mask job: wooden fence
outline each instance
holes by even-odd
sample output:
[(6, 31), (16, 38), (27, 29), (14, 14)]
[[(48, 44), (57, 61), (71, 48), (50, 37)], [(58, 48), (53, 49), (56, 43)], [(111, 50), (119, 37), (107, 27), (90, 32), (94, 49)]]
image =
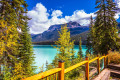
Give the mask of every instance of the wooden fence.
[[(65, 69), (64, 68), (64, 61), (59, 61), (59, 65), (58, 66), (60, 67), (56, 68), (43, 72), (30, 77), (23, 79), (21, 80), (52, 80), (50, 79), (55, 80), (64, 80), (64, 74), (78, 67), (80, 67), (80, 66), (85, 64), (85, 74), (86, 80), (89, 80), (89, 64), (94, 61), (97, 60), (97, 70), (99, 75), (100, 71), (100, 60), (104, 58), (104, 69), (106, 65), (106, 63), (109, 63), (107, 62), (108, 60), (107, 61), (108, 57), (107, 59), (108, 55), (105, 56), (105, 55), (101, 57), (97, 56), (96, 58), (89, 60), (88, 56), (87, 58), (86, 56), (85, 61), (83, 61), (74, 65), (69, 67)], [(58, 73), (58, 77), (57, 75)]]

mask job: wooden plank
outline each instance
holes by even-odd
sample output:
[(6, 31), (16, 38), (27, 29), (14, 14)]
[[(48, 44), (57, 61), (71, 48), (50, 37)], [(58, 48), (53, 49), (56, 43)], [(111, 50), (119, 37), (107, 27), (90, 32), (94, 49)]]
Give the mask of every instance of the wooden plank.
[(103, 56), (99, 58), (99, 60), (103, 59), (105, 56)]
[(59, 68), (61, 68), (61, 71), (59, 71), (59, 80), (64, 80), (64, 61), (59, 61), (59, 65), (58, 63)]
[(53, 80), (54, 80), (55, 76), (54, 78), (54, 73), (53, 75)]
[(51, 76), (50, 74), (49, 79), (51, 80)]
[(97, 68), (95, 68), (91, 70), (89, 76), (90, 77), (96, 73), (97, 72)]
[[(105, 56), (106, 55), (102, 56), (101, 58), (97, 57), (89, 61), (89, 60), (88, 61), (86, 60), (86, 61), (82, 61), (82, 62), (78, 63), (64, 70), (63, 66), (64, 67), (64, 65), (63, 65), (64, 63), (62, 64), (60, 62), (59, 67), (60, 67), (61, 64), (61, 68), (56, 68), (46, 71), (42, 73), (39, 73), (39, 74), (21, 80), (38, 80), (38, 79), (41, 79), (51, 75), (58, 72), (61, 74), (59, 77), (61, 77), (62, 79), (59, 80), (64, 80), (64, 73), (66, 73), (84, 64), (86, 64), (86, 65), (89, 68), (89, 63), (90, 63), (96, 60), (96, 59), (98, 63), (98, 60), (100, 61), (101, 59), (103, 59), (103, 58), (106, 59), (106, 57), (108, 57), (108, 55)], [(56, 79), (57, 79), (57, 74), (56, 74)], [(106, 62), (106, 61), (105, 61)], [(99, 65), (98, 65), (99, 66)], [(88, 69), (87, 70), (88, 70)], [(87, 72), (88, 72), (88, 71)]]
[(87, 63), (85, 64), (86, 66), (85, 70), (86, 72), (85, 77), (86, 75), (86, 80), (89, 80), (89, 58), (87, 56), (86, 59)]
[(76, 64), (70, 67), (66, 68), (64, 73), (66, 73), (82, 65), (88, 62), (89, 61), (83, 61), (81, 62)]
[[(104, 69), (106, 66), (106, 57), (105, 57), (104, 58)], [(104, 57), (105, 55), (104, 53)]]
[(107, 57), (108, 57), (108, 55), (104, 56)]
[(42, 73), (37, 74), (33, 76), (23, 79), (21, 80), (36, 80), (41, 79), (48, 76), (58, 72), (61, 71), (61, 68), (55, 68), (50, 70), (49, 70)]
[(100, 73), (100, 64), (99, 55), (97, 55), (98, 59), (97, 60), (97, 69), (99, 75)]
[(98, 59), (98, 57), (95, 58), (89, 61), (89, 63), (90, 63)]
[(49, 80), (47, 75), (46, 80)]
[[(108, 80), (110, 73), (110, 70), (106, 69), (104, 69), (100, 74), (93, 79), (92, 80)], [(109, 75), (105, 75), (108, 74), (109, 74)], [(105, 78), (106, 76), (106, 79)], [(108, 77), (108, 78), (107, 79), (107, 77)], [(103, 78), (104, 78), (105, 79), (103, 79)]]
[(55, 79), (57, 80), (57, 73), (55, 74), (56, 78)]

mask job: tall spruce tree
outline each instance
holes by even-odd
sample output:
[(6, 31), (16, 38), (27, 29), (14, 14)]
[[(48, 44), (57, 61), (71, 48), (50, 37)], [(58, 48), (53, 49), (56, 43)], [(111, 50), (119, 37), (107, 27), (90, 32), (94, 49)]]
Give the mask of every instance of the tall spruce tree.
[(89, 33), (88, 32), (87, 38), (87, 42), (86, 46), (87, 50), (86, 49), (86, 54), (90, 54), (93, 53), (94, 41), (95, 36), (94, 32), (95, 34), (94, 26), (94, 22), (92, 17), (91, 15), (90, 20)]
[(116, 39), (117, 35), (117, 23), (115, 18), (114, 17), (117, 10), (115, 3), (114, 4), (113, 0), (96, 0), (96, 3), (97, 7), (95, 8), (100, 9), (96, 12), (97, 16), (95, 22), (94, 29), (95, 27), (95, 35), (96, 37), (94, 38), (95, 42), (94, 40), (94, 45), (93, 49), (95, 53), (98, 53), (107, 54), (107, 52), (111, 49), (113, 49), (117, 47)]
[(33, 67), (34, 61), (34, 56), (32, 47), (31, 36), (29, 33), (29, 28), (27, 24), (28, 24), (27, 21), (26, 21), (24, 25), (26, 25), (22, 27), (21, 30), (20, 41), (22, 45), (20, 50), (19, 57), (20, 57), (20, 61), (22, 61), (22, 66), (25, 71), (24, 72), (25, 74), (23, 75), (30, 76), (34, 74), (34, 70), (36, 69), (34, 65)]

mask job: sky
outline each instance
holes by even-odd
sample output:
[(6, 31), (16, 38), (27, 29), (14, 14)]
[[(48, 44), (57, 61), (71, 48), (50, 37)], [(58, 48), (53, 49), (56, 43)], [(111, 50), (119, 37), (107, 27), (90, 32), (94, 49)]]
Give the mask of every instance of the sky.
[[(30, 28), (30, 32), (34, 34), (38, 34), (43, 32), (47, 30), (48, 30), (48, 29), (51, 25), (60, 24), (68, 23), (70, 21), (75, 21), (79, 23), (81, 25), (88, 26), (90, 21), (90, 16), (92, 15), (95, 19), (96, 15), (97, 14), (93, 14), (98, 10), (94, 7), (96, 7), (95, 2), (97, 0), (25, 0), (29, 6), (28, 7), (28, 12), (27, 14), (29, 18), (30, 18), (32, 19), (28, 21), (28, 24)], [(118, 23), (119, 21), (120, 23), (120, 10), (116, 15), (115, 17)], [(120, 0), (115, 0), (114, 2), (118, 5), (116, 6), (120, 8)]]

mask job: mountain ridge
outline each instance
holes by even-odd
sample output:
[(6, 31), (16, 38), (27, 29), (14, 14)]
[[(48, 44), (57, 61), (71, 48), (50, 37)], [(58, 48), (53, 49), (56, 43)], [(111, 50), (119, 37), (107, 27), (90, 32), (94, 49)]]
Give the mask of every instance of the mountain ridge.
[[(58, 25), (54, 25), (50, 26), (48, 30), (43, 32), (43, 33), (32, 36), (32, 42), (37, 42), (50, 41), (56, 41), (57, 40), (59, 36), (58, 31), (62, 30), (61, 29), (61, 25), (62, 26), (66, 24), (60, 24)], [(66, 23), (69, 31), (70, 31), (71, 36), (73, 36), (81, 33), (90, 29), (89, 28), (88, 26), (81, 26), (79, 23), (75, 22), (71, 22), (71, 21), (68, 23)]]
[[(50, 26), (48, 30), (43, 32), (42, 34), (38, 34), (34, 35), (32, 33), (31, 37), (32, 35), (32, 42), (35, 44), (46, 45), (53, 44), (55, 43), (53, 42), (57, 40), (59, 36), (58, 31), (60, 31), (61, 27), (61, 25), (66, 25), (64, 24), (60, 24), (58, 25), (54, 25)], [(78, 45), (80, 40), (80, 36), (82, 40), (82, 44), (86, 44), (87, 35), (89, 32), (89, 27), (87, 26), (81, 26), (79, 23), (75, 22), (71, 22), (67, 23), (67, 25), (70, 31), (71, 35), (71, 40), (75, 40), (75, 44)], [(118, 29), (120, 29), (120, 23), (118, 23)]]

